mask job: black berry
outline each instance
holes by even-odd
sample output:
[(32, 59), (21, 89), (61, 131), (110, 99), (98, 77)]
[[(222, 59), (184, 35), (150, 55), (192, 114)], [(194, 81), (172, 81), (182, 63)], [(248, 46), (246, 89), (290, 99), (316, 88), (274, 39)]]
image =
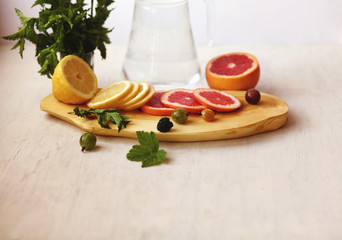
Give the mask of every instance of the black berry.
[(169, 130), (173, 127), (173, 123), (170, 120), (169, 118), (165, 117), (160, 119), (157, 125), (157, 130), (161, 132), (166, 132), (171, 131)]

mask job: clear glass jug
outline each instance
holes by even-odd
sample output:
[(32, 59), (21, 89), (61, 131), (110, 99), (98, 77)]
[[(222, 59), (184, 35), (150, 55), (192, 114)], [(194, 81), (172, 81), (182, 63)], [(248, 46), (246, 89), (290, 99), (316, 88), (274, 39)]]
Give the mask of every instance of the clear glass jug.
[[(196, 85), (201, 79), (201, 70), (197, 55), (190, 23), (188, 0), (135, 0), (132, 28), (123, 67), (123, 74), (126, 79), (130, 80), (147, 82), (153, 85), (158, 89), (167, 89), (177, 87), (191, 87)], [(212, 39), (213, 11), (213, 0), (206, 0), (207, 7), (209, 43)]]

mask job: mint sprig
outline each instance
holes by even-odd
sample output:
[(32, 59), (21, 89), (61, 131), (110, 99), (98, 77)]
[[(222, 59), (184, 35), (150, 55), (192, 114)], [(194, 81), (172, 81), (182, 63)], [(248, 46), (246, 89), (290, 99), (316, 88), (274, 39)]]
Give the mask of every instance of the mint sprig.
[(116, 109), (112, 108), (113, 109), (96, 109), (90, 108), (89, 110), (85, 110), (84, 108), (80, 109), (79, 110), (79, 106), (75, 107), (72, 113), (80, 117), (89, 117), (95, 115), (97, 118), (98, 122), (102, 128), (110, 129), (109, 123), (112, 123), (118, 126), (118, 132), (120, 132), (122, 128), (122, 127), (126, 128), (126, 125), (131, 121), (127, 120), (130, 119), (129, 117), (119, 113)]
[(142, 131), (137, 131), (136, 134), (138, 138), (140, 145), (134, 145), (131, 149), (127, 154), (126, 156), (128, 160), (135, 161), (141, 161), (142, 163), (142, 168), (147, 167), (155, 165), (164, 162), (166, 159), (166, 151), (159, 149), (159, 143), (157, 138), (154, 132), (151, 131), (150, 133)]
[(19, 26), (18, 32), (2, 37), (7, 40), (17, 41), (12, 49), (19, 48), (19, 53), (22, 58), (25, 46), (26, 39), (36, 45), (36, 55), (38, 63), (42, 67), (38, 72), (51, 78), (58, 63), (58, 53), (65, 55), (73, 54), (82, 57), (84, 53), (89, 53), (98, 48), (103, 59), (106, 59), (106, 44), (110, 43), (109, 34), (114, 28), (109, 29), (104, 26), (106, 21), (113, 9), (109, 7), (116, 1), (114, 0), (96, 0), (96, 7), (93, 0), (91, 0), (91, 5), (87, 4), (86, 0), (35, 0), (33, 7), (40, 6), (39, 17), (27, 17), (18, 9), (15, 10), (21, 22), (21, 26)]

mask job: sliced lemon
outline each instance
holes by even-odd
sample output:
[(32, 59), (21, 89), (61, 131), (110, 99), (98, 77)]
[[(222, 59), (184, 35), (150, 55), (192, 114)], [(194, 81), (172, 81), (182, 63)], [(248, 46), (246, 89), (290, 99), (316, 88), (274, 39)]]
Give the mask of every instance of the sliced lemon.
[(153, 86), (149, 86), (149, 90), (147, 94), (140, 100), (129, 105), (123, 109), (128, 111), (136, 109), (141, 107), (142, 106), (146, 103), (154, 96), (155, 90)]
[(119, 106), (124, 104), (131, 100), (132, 99), (136, 96), (139, 90), (139, 83), (135, 81), (130, 81), (132, 85), (132, 88), (130, 92), (125, 96), (119, 99), (118, 104)]
[(126, 96), (128, 94), (129, 94), (133, 86), (131, 82), (126, 80), (122, 81), (119, 81), (107, 86), (99, 91), (87, 104), (88, 107), (93, 108), (116, 108), (118, 105), (119, 99)]
[(120, 105), (119, 107), (122, 109), (125, 109), (125, 107), (129, 106), (143, 99), (146, 95), (149, 92), (150, 88), (149, 84), (145, 82), (138, 82), (139, 86), (139, 89), (136, 95), (130, 100), (125, 103)]
[(98, 88), (98, 84), (96, 76), (93, 71), (87, 63), (81, 58), (77, 56), (73, 55), (68, 55), (61, 60), (56, 67), (52, 79), (52, 88), (53, 94), (55, 98), (65, 103), (70, 104), (80, 104), (85, 102), (92, 98), (96, 93)]

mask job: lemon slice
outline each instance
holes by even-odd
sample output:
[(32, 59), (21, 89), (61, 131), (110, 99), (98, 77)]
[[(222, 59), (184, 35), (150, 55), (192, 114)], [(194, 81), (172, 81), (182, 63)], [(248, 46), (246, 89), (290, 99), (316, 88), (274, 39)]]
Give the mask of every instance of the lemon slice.
[(143, 99), (148, 92), (149, 92), (150, 88), (149, 84), (145, 82), (138, 82), (139, 86), (139, 89), (136, 95), (130, 100), (125, 103), (121, 104), (119, 107), (122, 109), (135, 103)]
[(134, 98), (137, 94), (139, 90), (139, 83), (135, 81), (130, 81), (132, 85), (132, 89), (131, 89), (130, 93), (123, 97), (119, 99), (118, 104), (119, 105), (121, 106), (122, 105)]
[(149, 101), (154, 95), (155, 91), (154, 87), (153, 86), (149, 86), (149, 92), (140, 100), (129, 105), (124, 108), (124, 110), (131, 111), (129, 110), (133, 110), (139, 108)]
[(96, 93), (98, 88), (98, 84), (96, 76), (93, 71), (87, 63), (81, 58), (77, 56), (73, 55), (68, 55), (61, 60), (56, 67), (52, 79), (52, 88), (53, 94), (55, 98), (65, 103), (70, 104), (80, 104), (85, 102), (92, 98)]
[(133, 86), (131, 82), (126, 80), (122, 81), (119, 81), (107, 86), (99, 91), (87, 104), (88, 107), (93, 108), (114, 108), (118, 106), (118, 102), (120, 98), (124, 97), (129, 93)]

